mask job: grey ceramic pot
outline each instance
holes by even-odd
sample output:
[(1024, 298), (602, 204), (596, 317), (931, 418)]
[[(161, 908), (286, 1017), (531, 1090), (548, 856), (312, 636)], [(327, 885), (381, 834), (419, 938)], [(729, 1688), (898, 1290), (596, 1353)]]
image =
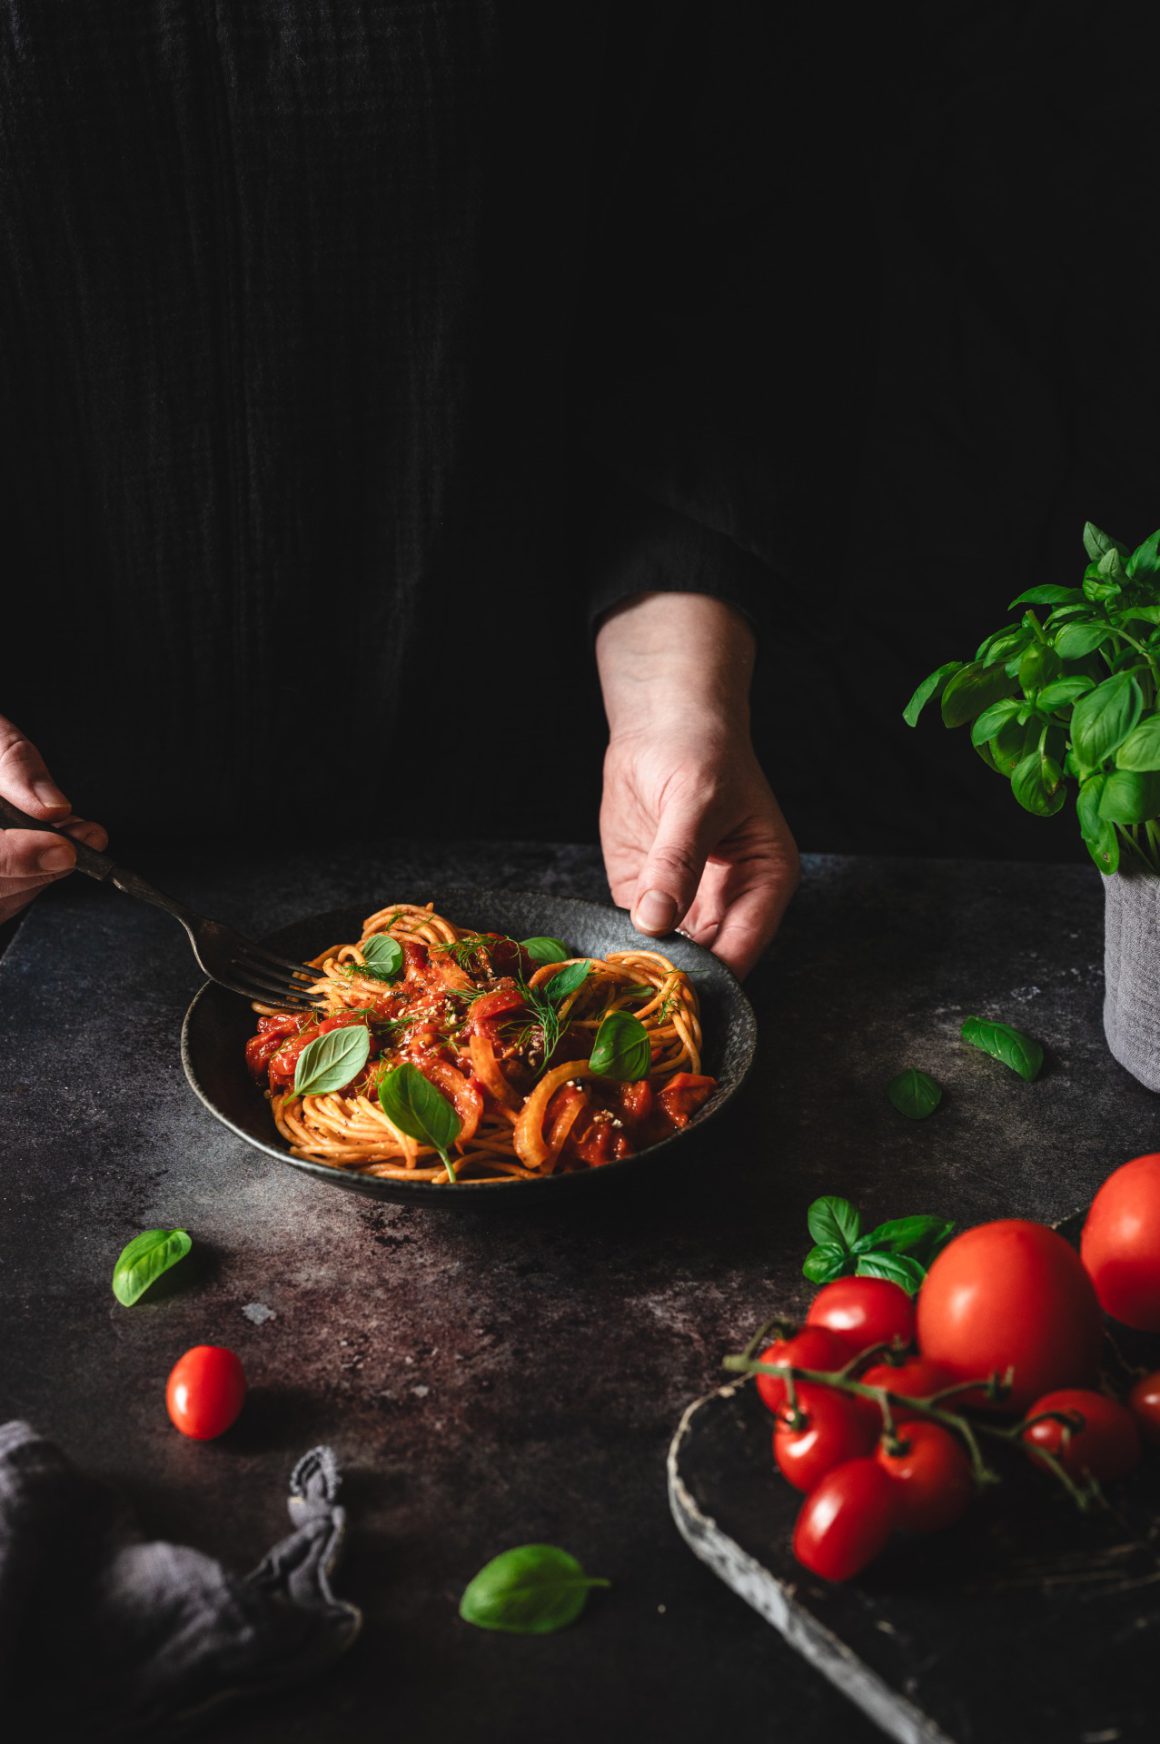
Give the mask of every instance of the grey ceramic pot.
[(1104, 1029), (1112, 1056), (1149, 1090), (1160, 1091), (1160, 876), (1134, 871), (1105, 878), (1105, 986)]

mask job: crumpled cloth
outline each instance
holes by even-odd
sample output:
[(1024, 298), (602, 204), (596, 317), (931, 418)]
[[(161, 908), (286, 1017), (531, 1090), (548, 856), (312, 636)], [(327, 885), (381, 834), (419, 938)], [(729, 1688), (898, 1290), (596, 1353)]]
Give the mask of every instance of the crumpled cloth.
[(330, 1448), (313, 1448), (292, 1469), (288, 1507), (294, 1528), (249, 1575), (237, 1576), (194, 1548), (145, 1540), (117, 1493), (78, 1470), (53, 1444), (19, 1421), (0, 1426), (0, 1716), (6, 1736), (93, 1742), (133, 1737), (150, 1730), (167, 1741), (195, 1728), (203, 1716), (232, 1698), (274, 1690), (329, 1665), (354, 1641), (362, 1622), (358, 1608), (336, 1598), (329, 1583), (344, 1539), (345, 1511), (338, 1505), (339, 1473)]
[(1149, 1090), (1160, 1091), (1160, 876), (1134, 871), (1105, 877), (1105, 981), (1104, 1030), (1112, 1056)]

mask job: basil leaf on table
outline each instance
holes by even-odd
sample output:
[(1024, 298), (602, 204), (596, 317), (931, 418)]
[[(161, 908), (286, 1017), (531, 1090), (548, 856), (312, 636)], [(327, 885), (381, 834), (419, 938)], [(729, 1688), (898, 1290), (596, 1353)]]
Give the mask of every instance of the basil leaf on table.
[(802, 1267), (803, 1275), (811, 1282), (821, 1284), (834, 1280), (849, 1270), (850, 1254), (847, 1248), (836, 1243), (826, 1242), (816, 1244), (807, 1255)]
[(567, 945), (561, 940), (548, 936), (536, 936), (521, 941), (522, 948), (533, 961), (542, 965), (567, 960), (572, 954)]
[(509, 1549), (488, 1562), (471, 1581), (462, 1595), (459, 1612), (462, 1619), (482, 1629), (521, 1634), (548, 1634), (569, 1625), (582, 1613), (592, 1588), (609, 1588), (610, 1580), (587, 1576), (577, 1558), (552, 1545), (530, 1544)]
[(558, 1004), (579, 988), (588, 977), (590, 970), (590, 964), (588, 960), (569, 964), (548, 980), (540, 990), (554, 1004)]
[(296, 1065), (293, 1094), (299, 1096), (327, 1094), (345, 1087), (365, 1065), (369, 1056), (371, 1036), (366, 1024), (349, 1025), (326, 1032), (315, 1039), (300, 1054)]
[(647, 1077), (651, 1064), (651, 1048), (647, 1029), (634, 1015), (623, 1011), (612, 1011), (607, 1014), (600, 1024), (588, 1063), (595, 1074), (621, 1082), (634, 1082)]
[(440, 1155), (450, 1180), (454, 1183), (458, 1179), (448, 1152), (460, 1134), (462, 1124), (459, 1116), (448, 1100), (414, 1064), (405, 1063), (383, 1075), (378, 1084), (378, 1098), (383, 1111), (395, 1126), (406, 1135), (430, 1146)]
[(812, 1202), (807, 1211), (807, 1228), (816, 1244), (835, 1244), (841, 1249), (848, 1249), (857, 1241), (861, 1232), (861, 1214), (849, 1200), (835, 1196), (824, 1196)]
[(365, 941), (361, 948), (367, 969), (374, 978), (386, 981), (393, 981), (401, 974), (405, 961), (403, 949), (398, 940), (385, 934), (376, 934)]
[(921, 1120), (929, 1117), (941, 1103), (943, 1092), (938, 1083), (925, 1072), (913, 1067), (900, 1072), (888, 1085), (886, 1093), (893, 1106), (902, 1114), (911, 1120)]
[(962, 1039), (1009, 1067), (1026, 1081), (1031, 1082), (1038, 1076), (1044, 1061), (1044, 1052), (1040, 1043), (1017, 1029), (1002, 1022), (971, 1016), (964, 1021), (961, 1031)]
[(191, 1251), (193, 1241), (184, 1229), (150, 1229), (142, 1232), (127, 1244), (117, 1259), (112, 1278), (112, 1290), (118, 1301), (127, 1307), (136, 1303), (158, 1278), (173, 1267)]
[(921, 1285), (925, 1276), (925, 1269), (914, 1257), (881, 1252), (861, 1256), (857, 1262), (856, 1276), (883, 1279), (896, 1284), (910, 1294), (915, 1294)]

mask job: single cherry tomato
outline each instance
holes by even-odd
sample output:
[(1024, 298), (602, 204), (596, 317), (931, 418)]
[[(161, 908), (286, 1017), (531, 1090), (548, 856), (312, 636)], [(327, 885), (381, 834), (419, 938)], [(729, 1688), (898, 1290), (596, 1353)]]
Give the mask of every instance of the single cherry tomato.
[(169, 1415), (175, 1427), (185, 1435), (195, 1439), (213, 1439), (229, 1429), (241, 1411), (246, 1391), (246, 1380), (241, 1362), (233, 1352), (222, 1347), (199, 1345), (188, 1350), (174, 1366), (167, 1383), (166, 1402)]
[(918, 1344), (924, 1356), (942, 1365), (956, 1382), (1013, 1370), (1011, 1408), (1022, 1411), (1042, 1392), (1062, 1385), (1089, 1383), (1097, 1374), (1103, 1323), (1093, 1287), (1077, 1255), (1061, 1235), (1041, 1224), (1010, 1218), (982, 1225), (960, 1234), (936, 1257), (919, 1291), (917, 1307)]
[(1034, 1401), (1027, 1414), (1031, 1418), (1042, 1412), (1063, 1412), (1077, 1419), (1078, 1426), (1068, 1435), (1062, 1422), (1051, 1417), (1024, 1430), (1021, 1438), (1031, 1449), (1042, 1448), (1057, 1456), (1068, 1473), (1077, 1479), (1088, 1475), (1100, 1481), (1114, 1481), (1129, 1474), (1141, 1460), (1140, 1430), (1130, 1409), (1097, 1391), (1068, 1387), (1048, 1393)]
[(849, 1580), (868, 1566), (884, 1549), (897, 1522), (897, 1486), (874, 1458), (859, 1458), (832, 1469), (810, 1493), (799, 1512), (793, 1536), (793, 1552), (800, 1564), (827, 1581)]
[(1128, 1405), (1136, 1419), (1143, 1440), (1151, 1446), (1160, 1446), (1160, 1370), (1146, 1375), (1136, 1382), (1129, 1395)]
[(905, 1530), (922, 1533), (943, 1530), (961, 1517), (975, 1494), (970, 1460), (955, 1435), (937, 1423), (924, 1420), (909, 1421), (899, 1437), (896, 1451), (882, 1441), (876, 1453), (877, 1462), (897, 1486), (896, 1495), (898, 1524)]
[(1093, 1281), (1101, 1305), (1110, 1316), (1128, 1326), (1150, 1332), (1160, 1332), (1160, 1153), (1142, 1155), (1116, 1169), (1101, 1186), (1090, 1208), (1081, 1237), (1081, 1258)]
[[(787, 1340), (777, 1340), (762, 1352), (758, 1360), (770, 1363), (787, 1363), (800, 1368), (831, 1372), (842, 1367), (848, 1359), (848, 1353), (841, 1339), (823, 1328), (806, 1327)], [(777, 1413), (786, 1402), (786, 1384), (780, 1377), (758, 1373), (756, 1379), (758, 1393), (768, 1409)]]
[[(911, 1399), (923, 1399), (954, 1383), (952, 1377), (943, 1366), (922, 1355), (913, 1355), (896, 1365), (884, 1362), (875, 1364), (858, 1375), (857, 1379), (867, 1385), (885, 1388), (894, 1394)], [(892, 1406), (895, 1423), (909, 1422), (915, 1415), (904, 1406)]]
[(775, 1424), (772, 1443), (775, 1460), (782, 1473), (793, 1486), (808, 1494), (831, 1469), (873, 1452), (877, 1428), (869, 1422), (854, 1400), (826, 1387), (804, 1383), (797, 1388), (798, 1408), (805, 1420), (800, 1427), (794, 1427), (787, 1407), (779, 1415)]
[(897, 1284), (884, 1279), (851, 1277), (839, 1279), (823, 1286), (816, 1295), (807, 1313), (807, 1326), (823, 1326), (841, 1338), (850, 1357), (875, 1345), (897, 1342), (901, 1348), (910, 1345), (914, 1338), (915, 1316), (913, 1299)]

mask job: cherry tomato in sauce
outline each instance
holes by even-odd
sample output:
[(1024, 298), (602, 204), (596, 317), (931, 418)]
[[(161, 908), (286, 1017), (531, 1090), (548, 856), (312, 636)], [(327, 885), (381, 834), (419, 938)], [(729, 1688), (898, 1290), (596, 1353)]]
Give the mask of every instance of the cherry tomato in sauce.
[(166, 1394), (167, 1411), (173, 1424), (184, 1435), (197, 1440), (216, 1438), (232, 1426), (241, 1411), (246, 1392), (246, 1382), (243, 1367), (235, 1353), (223, 1347), (200, 1345), (189, 1349), (175, 1365), (168, 1379)]
[(679, 1130), (688, 1125), (692, 1116), (708, 1099), (716, 1087), (716, 1079), (707, 1076), (682, 1072), (674, 1075), (659, 1091), (658, 1098), (660, 1106), (673, 1130)]

